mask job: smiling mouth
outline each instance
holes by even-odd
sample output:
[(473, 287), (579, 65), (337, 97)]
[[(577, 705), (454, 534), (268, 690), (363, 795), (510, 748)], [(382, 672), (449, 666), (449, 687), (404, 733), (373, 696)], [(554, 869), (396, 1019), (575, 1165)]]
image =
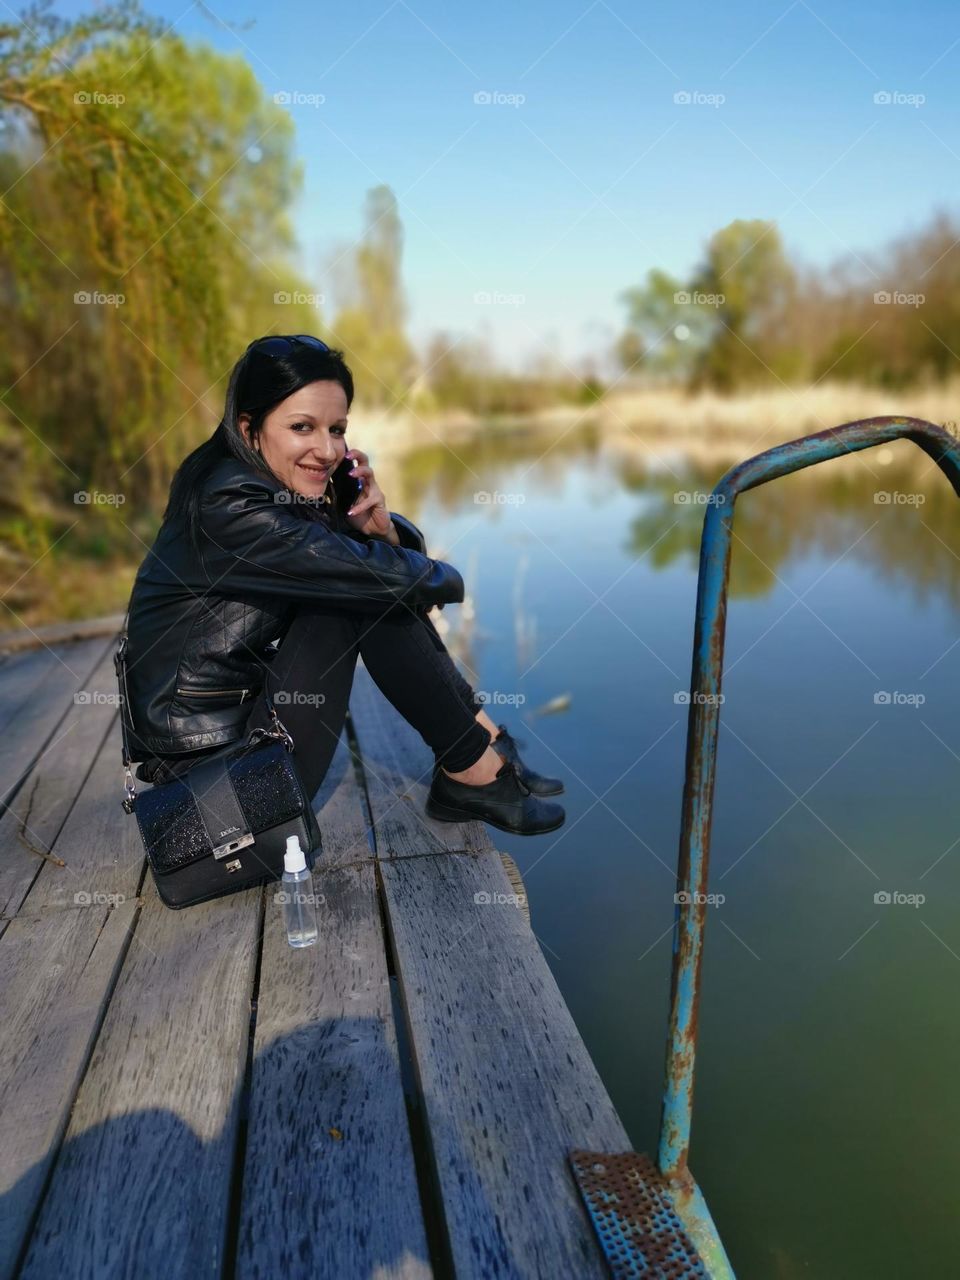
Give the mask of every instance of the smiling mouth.
[(310, 474), (319, 479), (325, 477), (330, 471), (330, 467), (319, 467), (301, 463), (298, 462), (296, 465)]

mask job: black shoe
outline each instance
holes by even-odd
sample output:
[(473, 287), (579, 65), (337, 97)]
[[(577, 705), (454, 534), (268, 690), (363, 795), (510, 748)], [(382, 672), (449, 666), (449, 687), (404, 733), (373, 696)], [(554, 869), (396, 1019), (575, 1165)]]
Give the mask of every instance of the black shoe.
[(510, 735), (505, 725), (499, 724), (499, 736), (491, 742), (492, 748), (504, 757), (516, 764), (521, 779), (535, 795), (544, 796), (559, 794), (564, 791), (564, 784), (561, 779), (542, 776), (529, 769), (520, 758), (517, 741)]
[(533, 795), (520, 776), (516, 764), (505, 760), (492, 782), (481, 786), (467, 785), (449, 777), (439, 765), (435, 768), (425, 807), (427, 814), (442, 821), (481, 821), (513, 834), (530, 835), (545, 833), (560, 827), (565, 820), (565, 810), (558, 804), (545, 801)]

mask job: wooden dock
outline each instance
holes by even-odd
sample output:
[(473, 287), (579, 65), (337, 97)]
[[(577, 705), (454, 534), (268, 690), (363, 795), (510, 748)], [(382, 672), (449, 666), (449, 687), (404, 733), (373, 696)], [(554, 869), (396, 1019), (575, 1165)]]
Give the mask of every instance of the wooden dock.
[(570, 1151), (627, 1152), (631, 1143), (584, 1046), (522, 908), (514, 903), (518, 879), (481, 824), (437, 824), (423, 812), (433, 755), (358, 667), (346, 730), (315, 804), (324, 840), (313, 884), (322, 895), (319, 944), (302, 951), (287, 946), (273, 883), (178, 912), (158, 899), (133, 819), (123, 809), (112, 632), (0, 655), (0, 1254), (0, 1280), (214, 1277), (355, 1280), (531, 1278), (589, 1280), (610, 1275), (568, 1162)]

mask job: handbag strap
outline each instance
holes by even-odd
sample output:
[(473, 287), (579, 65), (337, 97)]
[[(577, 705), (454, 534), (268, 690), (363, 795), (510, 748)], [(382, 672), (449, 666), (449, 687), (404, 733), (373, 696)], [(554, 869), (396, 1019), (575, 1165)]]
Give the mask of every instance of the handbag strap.
[[(127, 670), (128, 626), (130, 603), (128, 602), (118, 644), (114, 654), (114, 662), (120, 698), (121, 750), (124, 780), (122, 807), (127, 814), (134, 812), (137, 793), (131, 768), (132, 761), (131, 742), (134, 733), (128, 693)], [(263, 697), (274, 727), (268, 729), (257, 727), (250, 731), (246, 740), (248, 745), (261, 738), (281, 740), (289, 752), (294, 750), (294, 740), (280, 720), (268, 690), (264, 686)], [(188, 779), (200, 765), (215, 765), (238, 748), (238, 740), (233, 740), (217, 751), (210, 754), (188, 771)], [(222, 795), (222, 784), (217, 789)], [(223, 823), (221, 829), (230, 824)]]

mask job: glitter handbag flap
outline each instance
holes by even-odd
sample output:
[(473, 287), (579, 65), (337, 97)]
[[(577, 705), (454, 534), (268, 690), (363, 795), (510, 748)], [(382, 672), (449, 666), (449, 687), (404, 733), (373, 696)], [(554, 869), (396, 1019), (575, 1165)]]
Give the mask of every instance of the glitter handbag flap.
[[(142, 839), (154, 874), (161, 875), (179, 870), (200, 858), (212, 856), (212, 847), (196, 802), (185, 775), (138, 794), (135, 809)], [(308, 803), (292, 755), (280, 741), (270, 741), (248, 747), (230, 758), (227, 766), (240, 808), (253, 836), (301, 815)]]

